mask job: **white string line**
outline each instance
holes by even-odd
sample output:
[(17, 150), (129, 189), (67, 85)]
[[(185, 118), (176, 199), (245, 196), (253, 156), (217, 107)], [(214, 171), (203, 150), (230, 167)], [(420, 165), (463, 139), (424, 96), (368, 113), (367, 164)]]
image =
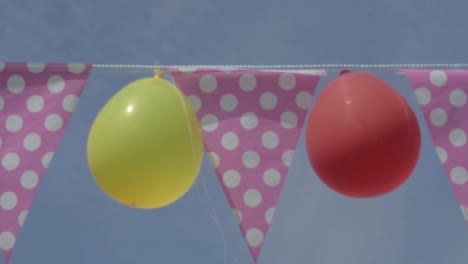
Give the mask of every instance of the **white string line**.
[(464, 63), (458, 64), (293, 64), (271, 65), (143, 65), (121, 64), (92, 64), (96, 68), (101, 68), (144, 69), (178, 68), (263, 68), (331, 68), (401, 68), (431, 68), (435, 67), (450, 68), (467, 68), (468, 64)]
[(235, 68), (248, 69), (339, 69), (348, 68), (371, 69), (414, 69), (437, 68), (446, 68), (455, 69), (468, 68), (468, 63), (452, 63), (450, 64), (289, 64), (267, 65), (149, 65), (127, 64), (93, 64), (93, 69), (103, 69), (140, 70), (150, 70), (174, 68), (190, 70), (191, 69), (201, 68), (208, 69), (214, 68), (219, 69), (231, 69)]

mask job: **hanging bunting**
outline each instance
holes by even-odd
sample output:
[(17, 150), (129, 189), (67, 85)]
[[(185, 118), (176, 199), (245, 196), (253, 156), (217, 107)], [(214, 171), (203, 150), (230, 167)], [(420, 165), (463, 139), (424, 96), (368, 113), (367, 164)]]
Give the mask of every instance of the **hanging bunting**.
[(254, 260), (257, 261), (269, 226), (272, 220), (277, 202), (296, 148), (297, 142), (318, 81), (325, 71), (264, 71), (232, 70), (228, 71), (204, 69), (190, 71), (186, 69), (179, 70), (171, 69), (170, 71), (176, 83), (188, 98), (200, 122), (206, 150), (231, 207), (236, 216), (242, 232)]
[(464, 70), (404, 70), (403, 72), (409, 80), (414, 90), (418, 102), (422, 110), (437, 153), (447, 175), (456, 197), (465, 220), (468, 222), (468, 147), (467, 143), (468, 123), (467, 115), (468, 111), (467, 96), (468, 92), (468, 71)]
[(0, 63), (0, 248), (8, 264), (14, 246), (40, 183), (52, 159), (57, 146), (80, 97), (82, 91), (89, 76), (91, 65), (81, 64), (52, 64)]

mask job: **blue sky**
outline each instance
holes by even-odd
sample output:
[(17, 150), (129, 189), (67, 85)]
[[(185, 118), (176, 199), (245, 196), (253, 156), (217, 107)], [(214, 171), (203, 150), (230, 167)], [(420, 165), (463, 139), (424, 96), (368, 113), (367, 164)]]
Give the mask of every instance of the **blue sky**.
[[(468, 2), (461, 0), (392, 1), (346, 0), (309, 1), (247, 0), (228, 1), (186, 0), (156, 1), (143, 0), (133, 1), (120, 0), (108, 1), (0, 0), (0, 61), (80, 61), (93, 63), (166, 64), (265, 64), (366, 63), (445, 63), (468, 62), (468, 36), (466, 32)], [(213, 171), (205, 159), (199, 180), (191, 191), (176, 204), (160, 210), (142, 211), (124, 207), (109, 200), (96, 186), (87, 168), (85, 147), (89, 128), (100, 107), (119, 89), (143, 74), (107, 74), (95, 72), (91, 77), (36, 198), (11, 259), (11, 264), (42, 263), (92, 264), (97, 263), (129, 264), (170, 263), (251, 264), (249, 254)], [(278, 264), (290, 263), (369, 264), (417, 263), (434, 264), (465, 264), (468, 259), (468, 230), (424, 128), (422, 155), (414, 174), (404, 186), (392, 194), (377, 199), (355, 200), (344, 198), (330, 191), (318, 180), (308, 163), (302, 137), (259, 263)], [(402, 76), (381, 75), (403, 93), (415, 105), (408, 83)], [(319, 89), (331, 78), (323, 78), (319, 85)], [(422, 120), (420, 110), (415, 107), (418, 117)]]

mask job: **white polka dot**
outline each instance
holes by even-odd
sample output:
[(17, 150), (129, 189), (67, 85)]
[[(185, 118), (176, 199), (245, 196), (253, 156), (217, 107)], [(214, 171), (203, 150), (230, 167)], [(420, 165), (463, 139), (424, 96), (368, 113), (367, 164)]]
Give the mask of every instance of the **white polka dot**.
[(266, 110), (271, 110), (275, 108), (277, 104), (277, 97), (273, 93), (267, 92), (260, 97), (260, 103), (263, 109), (264, 108)]
[(427, 88), (423, 87), (418, 87), (420, 88), (415, 89), (415, 94), (417, 101), (419, 105), (427, 105), (431, 100), (431, 94), (429, 90)]
[(275, 169), (271, 168), (266, 170), (263, 175), (263, 180), (266, 185), (270, 187), (273, 187), (278, 186), (281, 180), (281, 175), (279, 171)]
[(429, 77), (430, 81), (434, 86), (441, 87), (447, 82), (447, 76), (445, 72), (440, 70), (432, 70)]
[(450, 172), (450, 177), (452, 181), (453, 182), (458, 185), (461, 185), (466, 183), (467, 181), (468, 183), (468, 174), (464, 167), (459, 166), (455, 166), (457, 167), (452, 168)]
[(238, 225), (239, 224), (242, 222), (242, 216), (241, 212), (237, 209), (232, 209), (233, 211), (234, 216)]
[(224, 172), (222, 177), (223, 179), (224, 185), (229, 188), (234, 188), (238, 186), (240, 184), (241, 178), (240, 174), (235, 170), (229, 170), (225, 172)]
[(14, 75), (8, 78), (7, 84), (8, 90), (13, 93), (17, 94), (23, 91), (24, 90), (26, 85), (23, 77), (19, 75)]
[(215, 91), (217, 87), (217, 82), (216, 78), (211, 75), (205, 75), (200, 79), (199, 84), (201, 90), (206, 93), (211, 93)]
[(76, 95), (72, 94), (65, 96), (62, 102), (62, 106), (65, 111), (70, 112), (74, 112), (77, 106), (79, 99), (80, 98)]
[(53, 93), (58, 93), (64, 90), (65, 86), (65, 80), (60, 76), (56, 75), (49, 77), (47, 84), (48, 90)]
[(45, 127), (48, 131), (55, 132), (61, 129), (63, 124), (63, 121), (60, 115), (56, 114), (51, 114), (47, 116), (44, 122)]
[(293, 158), (294, 154), (294, 151), (292, 150), (288, 150), (283, 153), (282, 158), (283, 164), (287, 167), (289, 167), (292, 163)]
[(430, 120), (433, 125), (436, 126), (440, 127), (446, 124), (448, 118), (447, 114), (445, 110), (441, 108), (436, 108), (432, 110), (430, 114)]
[(6, 120), (5, 125), (6, 129), (10, 132), (14, 133), (20, 131), (23, 126), (23, 120), (21, 116), (17, 115), (10, 115)]
[(438, 155), (439, 159), (443, 165), (444, 163), (445, 165), (445, 163), (448, 159), (448, 155), (445, 149), (444, 149), (440, 147), (436, 147), (436, 151)]
[(18, 224), (21, 226), (23, 226), (25, 222), (28, 212), (28, 210), (25, 210), (21, 212), (18, 217)]
[(246, 233), (246, 238), (247, 244), (251, 247), (258, 247), (262, 244), (264, 240), (264, 236), (263, 232), (259, 229), (255, 228), (250, 228)]
[(26, 172), (22, 174), (20, 181), (23, 188), (26, 189), (31, 189), (35, 188), (38, 185), (39, 181), (39, 177), (37, 173), (33, 171), (26, 171)]
[(29, 97), (26, 104), (29, 111), (34, 113), (37, 112), (41, 111), (44, 106), (44, 99), (39, 95), (34, 95), (30, 97)]
[(267, 209), (265, 213), (265, 221), (269, 224), (271, 224), (275, 211), (275, 208), (273, 207), (268, 209)]
[(192, 107), (194, 112), (198, 112), (201, 109), (202, 103), (199, 97), (194, 95), (191, 95), (187, 97), (187, 98), (190, 103)]
[(461, 208), (462, 214), (463, 216), (465, 221), (468, 221), (468, 207), (463, 206), (465, 205), (460, 205), (460, 210)]
[(38, 149), (40, 147), (41, 143), (41, 138), (38, 134), (34, 133), (30, 133), (24, 138), (23, 143), (24, 148), (29, 151), (34, 151)]
[(467, 96), (465, 92), (463, 90), (459, 89), (455, 89), (450, 93), (449, 98), (452, 105), (456, 107), (462, 107), (466, 104), (467, 100)]
[(298, 120), (297, 115), (293, 112), (287, 111), (282, 114), (280, 118), (281, 125), (285, 128), (289, 129), (294, 128), (297, 126)]
[(10, 152), (3, 156), (2, 160), (2, 164), (3, 168), (9, 171), (15, 170), (19, 165), (20, 163), (20, 158), (17, 153)]
[(3, 210), (7, 210), (7, 211), (11, 210), (15, 208), (17, 204), (17, 197), (15, 193), (13, 192), (11, 192), (7, 191), (9, 192), (4, 192), (0, 197), (0, 206)]
[(5, 103), (4, 99), (2, 99), (4, 98), (0, 96), (0, 112), (4, 109)]
[(465, 145), (467, 140), (467, 137), (465, 133), (462, 129), (455, 129), (451, 131), (449, 135), (449, 139), (452, 145), (456, 147), (461, 147)]
[(237, 97), (231, 94), (226, 94), (221, 97), (220, 104), (221, 108), (225, 111), (229, 111), (228, 112), (232, 111), (237, 108), (238, 102)]
[(256, 114), (252, 112), (249, 112), (245, 113), (241, 116), (240, 121), (241, 124), (244, 129), (251, 130), (257, 127), (258, 123), (258, 118)]
[(14, 246), (16, 240), (14, 235), (12, 232), (6, 231), (0, 233), (0, 250), (8, 251), (12, 249)]
[(3, 69), (5, 68), (5, 63), (0, 63), (0, 72), (4, 70)]
[(279, 139), (278, 135), (274, 132), (272, 131), (268, 131), (263, 134), (261, 140), (264, 147), (268, 149), (273, 149), (277, 147), (279, 143)]
[(245, 167), (249, 168), (253, 168), (257, 167), (260, 161), (260, 157), (258, 153), (254, 151), (247, 151), (243, 154), (242, 159), (242, 161)]
[(212, 167), (216, 169), (219, 165), (220, 161), (219, 155), (218, 157), (217, 153), (213, 152), (210, 152), (207, 154), (210, 162), (212, 166)]
[(243, 199), (246, 206), (253, 208), (259, 206), (262, 200), (262, 196), (260, 192), (258, 190), (254, 189), (248, 189), (244, 194)]
[(233, 132), (228, 132), (223, 135), (221, 139), (221, 142), (223, 146), (226, 150), (233, 150), (238, 147), (239, 143), (239, 138), (237, 134)]
[(240, 77), (239, 81), (239, 85), (242, 90), (248, 92), (253, 90), (256, 88), (257, 82), (256, 78), (251, 74), (244, 74)]
[(45, 154), (42, 158), (42, 163), (43, 167), (47, 169), (51, 162), (54, 155), (54, 152), (49, 152)]
[(67, 66), (68, 70), (72, 73), (77, 74), (82, 73), (86, 68), (86, 64), (82, 63), (68, 63)]
[(294, 88), (296, 84), (296, 79), (294, 75), (290, 73), (283, 73), (279, 78), (279, 85), (281, 89), (286, 90), (290, 90)]
[(45, 68), (45, 64), (43, 63), (27, 63), (27, 67), (30, 72), (35, 74), (43, 72), (44, 68)]
[(182, 67), (178, 69), (180, 72), (188, 74), (197, 71), (197, 68), (189, 67)]
[(311, 94), (308, 92), (302, 91), (296, 95), (296, 105), (300, 108), (306, 110), (308, 109), (311, 103), (313, 98)]
[(217, 129), (218, 125), (218, 121), (217, 117), (211, 114), (208, 114), (204, 116), (203, 117), (201, 120), (201, 125), (203, 130), (209, 132), (211, 132)]

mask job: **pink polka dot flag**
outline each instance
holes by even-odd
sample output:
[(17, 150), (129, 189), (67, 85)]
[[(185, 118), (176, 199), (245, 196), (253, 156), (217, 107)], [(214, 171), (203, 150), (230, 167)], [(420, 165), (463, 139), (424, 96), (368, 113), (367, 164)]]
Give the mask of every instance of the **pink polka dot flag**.
[(81, 64), (54, 64), (0, 63), (0, 248), (6, 261), (9, 262), (12, 251), (40, 183), (52, 158), (70, 117), (75, 108), (88, 77), (91, 69), (91, 65)]
[(307, 112), (310, 106), (314, 92), (322, 71), (297, 72), (291, 71), (259, 71), (237, 70), (228, 71), (205, 69), (192, 71), (171, 69), (170, 71), (176, 83), (188, 98), (199, 119), (204, 139), (205, 148), (228, 200), (237, 218), (242, 233), (253, 257), (256, 262), (273, 217), (278, 199), (294, 154)]
[(465, 220), (468, 222), (468, 146), (467, 142), (468, 122), (468, 106), (467, 102), (468, 86), (468, 71), (464, 70), (406, 70), (402, 72), (407, 76), (414, 90), (418, 103), (422, 110), (437, 153), (451, 184)]

